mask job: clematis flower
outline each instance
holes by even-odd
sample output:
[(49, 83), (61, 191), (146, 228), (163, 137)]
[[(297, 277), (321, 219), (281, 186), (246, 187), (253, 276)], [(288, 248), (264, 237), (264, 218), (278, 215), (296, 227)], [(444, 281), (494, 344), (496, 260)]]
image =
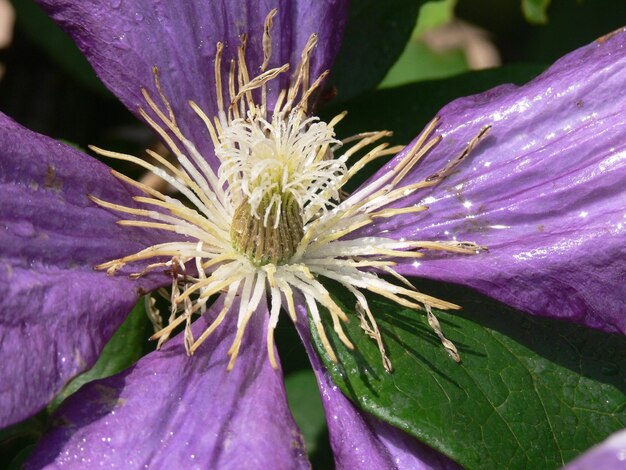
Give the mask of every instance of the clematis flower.
[[(356, 410), (330, 381), (309, 342), (308, 317), (323, 341), (326, 335), (317, 304), (326, 308), (339, 338), (351, 347), (340, 326), (346, 316), (327, 293), (324, 277), (341, 283), (353, 293), (366, 331), (379, 345), (383, 362), (392, 368), (363, 291), (370, 290), (406, 306), (423, 309), (450, 355), (456, 354), (430, 310), (457, 306), (416, 291), (404, 276), (421, 276), (463, 283), (532, 314), (561, 317), (608, 331), (626, 331), (621, 312), (624, 296), (624, 214), (621, 193), (626, 174), (623, 77), (625, 32), (620, 32), (569, 55), (524, 88), (504, 87), (450, 104), (380, 172), (350, 195), (342, 194), (342, 186), (365, 162), (399, 151), (380, 143), (384, 131), (339, 140), (334, 131), (343, 114), (325, 124), (312, 114), (315, 97), (338, 46), (346, 11), (345, 2), (267, 4), (190, 2), (174, 7), (139, 0), (103, 6), (98, 2), (45, 1), (40, 3), (73, 36), (106, 85), (168, 144), (176, 164), (150, 151), (147, 159), (94, 148), (98, 154), (132, 162), (160, 176), (183, 196), (184, 202), (129, 179), (73, 149), (33, 133), (2, 116), (0, 169), (4, 197), (12, 202), (0, 208), (3, 241), (2, 356), (10, 366), (3, 369), (1, 426), (17, 422), (42, 408), (73, 376), (92, 365), (102, 348), (141, 295), (168, 284), (172, 291), (169, 324), (155, 335), (163, 346), (123, 373), (81, 388), (58, 412), (57, 423), (31, 456), (30, 465), (84, 463), (92, 465), (142, 466), (307, 467), (302, 440), (288, 409), (272, 336), (282, 307), (296, 321), (322, 390), (336, 462), (340, 467), (439, 467), (455, 465), (399, 431)], [(185, 332), (164, 343), (178, 324)], [(377, 276), (390, 273), (397, 283)]]
[(583, 455), (568, 464), (564, 470), (573, 470), (594, 468), (613, 469), (623, 468), (626, 457), (626, 429), (615, 433), (601, 443), (595, 446)]

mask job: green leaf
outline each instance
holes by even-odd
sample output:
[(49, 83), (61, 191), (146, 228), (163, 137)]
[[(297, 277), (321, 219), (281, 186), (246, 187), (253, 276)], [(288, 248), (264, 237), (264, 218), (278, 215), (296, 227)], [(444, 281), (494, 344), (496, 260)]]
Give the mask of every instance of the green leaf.
[(37, 442), (46, 429), (47, 419), (47, 413), (44, 411), (30, 418), (6, 428), (0, 430), (0, 462), (9, 466), (6, 468), (21, 468), (21, 464), (33, 448), (33, 444)]
[(31, 0), (11, 0), (16, 12), (17, 23), (26, 33), (34, 43), (38, 46), (55, 62), (80, 83), (93, 91), (105, 94), (109, 94), (96, 75), (91, 66), (70, 38)]
[(444, 26), (454, 18), (454, 8), (457, 0), (441, 0), (424, 3), (420, 9), (417, 24), (404, 50), (398, 59), (390, 69), (379, 86), (387, 88), (421, 80), (440, 78), (451, 76), (468, 71), (468, 67), (463, 50), (459, 49), (443, 52), (432, 51), (421, 39), (422, 35), (433, 29)]
[(324, 436), (324, 431), (326, 431), (326, 420), (322, 403), (314, 372), (310, 369), (295, 372), (289, 375), (285, 378), (285, 383), (290, 409), (291, 409), (295, 420), (303, 435), (309, 455), (314, 454), (318, 449), (318, 443)]
[(445, 52), (435, 52), (430, 49), (424, 44), (416, 40), (409, 43), (401, 56), (389, 71), (380, 85), (381, 89), (417, 81), (444, 78), (462, 73), (468, 71), (468, 66), (466, 61), (464, 52), (460, 49), (453, 50)]
[(50, 411), (56, 409), (61, 402), (76, 391), (83, 385), (91, 381), (111, 376), (123, 370), (136, 362), (144, 353), (144, 345), (149, 334), (147, 328), (149, 324), (145, 311), (144, 300), (140, 300), (127, 318), (104, 348), (98, 360), (90, 370), (72, 380), (50, 405)]
[(289, 405), (295, 420), (303, 435), (309, 459), (313, 469), (333, 468), (333, 457), (323, 406), (314, 374), (309, 359), (294, 325), (289, 318), (284, 318), (278, 323), (275, 333), (276, 343), (281, 361), (281, 365), (285, 378), (285, 384)]
[(522, 5), (521, 5), (523, 13), (526, 19), (529, 23), (538, 24), (545, 24), (548, 22), (547, 9), (550, 3), (550, 0), (522, 0)]
[(453, 314), (436, 312), (445, 334), (457, 345), (463, 361), (458, 365), (450, 359), (421, 313), (405, 309), (379, 297), (370, 297), (370, 303), (395, 370), (390, 374), (383, 369), (377, 345), (364, 335), (354, 312), (354, 298), (339, 288), (332, 290), (345, 311), (353, 314), (346, 332), (355, 345), (355, 351), (348, 351), (335, 336), (330, 334), (341, 363), (332, 364), (317, 341), (316, 346), (336, 383), (348, 397), (365, 410), (402, 429), (469, 468), (557, 468), (626, 424), (626, 368), (622, 359), (626, 356), (626, 339), (558, 321), (534, 318), (461, 288), (438, 287), (423, 281), (420, 290), (462, 305), (464, 310)]
[(35, 448), (35, 444), (32, 444), (27, 446), (20, 450), (13, 460), (7, 465), (7, 470), (20, 470), (24, 468), (24, 464), (29, 456)]
[(417, 24), (413, 36), (418, 36), (431, 29), (443, 26), (454, 20), (454, 9), (458, 0), (438, 0), (434, 1), (430, 1), (422, 5), (420, 9)]
[(382, 2), (378, 0), (360, 0), (351, 3), (342, 48), (332, 68), (332, 81), (338, 92), (338, 99), (343, 101), (377, 86), (402, 52), (415, 26), (419, 8), (426, 0), (389, 0)]
[(543, 65), (516, 65), (493, 69), (469, 72), (458, 76), (441, 80), (425, 81), (388, 89), (373, 90), (347, 102), (335, 103), (322, 109), (321, 117), (327, 121), (340, 112), (347, 110), (349, 115), (336, 127), (340, 139), (364, 131), (387, 129), (394, 132), (391, 142), (399, 144), (406, 144), (418, 135), (428, 121), (446, 104), (456, 98), (485, 91), (495, 86), (511, 82), (517, 84), (525, 83), (545, 69)]

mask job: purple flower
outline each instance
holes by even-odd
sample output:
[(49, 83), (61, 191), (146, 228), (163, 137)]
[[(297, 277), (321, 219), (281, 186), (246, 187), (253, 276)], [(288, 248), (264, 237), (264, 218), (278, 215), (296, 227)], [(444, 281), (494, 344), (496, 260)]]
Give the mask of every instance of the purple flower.
[[(506, 86), (449, 104), (420, 136), (363, 186), (347, 197), (340, 189), (362, 163), (398, 151), (379, 143), (384, 131), (338, 141), (333, 130), (343, 114), (325, 124), (310, 114), (314, 98), (339, 45), (346, 11), (346, 2), (222, 3), (187, 2), (174, 7), (136, 0), (104, 6), (99, 2), (41, 1), (45, 8), (71, 34), (107, 86), (165, 140), (177, 160), (175, 166), (153, 153), (142, 159), (95, 148), (100, 154), (138, 164), (162, 177), (182, 195), (187, 204), (110, 171), (91, 157), (25, 129), (2, 116), (0, 178), (6, 202), (0, 209), (3, 254), (0, 276), (4, 290), (0, 349), (3, 358), (0, 423), (3, 427), (30, 416), (49, 402), (73, 376), (88, 368), (141, 295), (163, 285), (172, 285), (171, 323), (155, 335), (162, 344), (176, 324), (185, 331), (123, 373), (82, 387), (59, 411), (56, 424), (31, 456), (32, 467), (54, 462), (125, 466), (307, 467), (301, 436), (288, 410), (272, 334), (282, 305), (296, 322), (320, 384), (336, 460), (339, 467), (442, 467), (454, 464), (399, 431), (358, 411), (331, 383), (310, 344), (306, 309), (322, 340), (326, 334), (319, 318), (318, 303), (329, 310), (337, 336), (349, 347), (341, 326), (345, 316), (329, 296), (322, 279), (331, 278), (352, 291), (367, 331), (379, 344), (382, 360), (390, 368), (379, 333), (362, 291), (370, 289), (404, 305), (427, 310), (431, 324), (451, 355), (457, 354), (429, 309), (457, 307), (404, 286), (404, 274), (464, 283), (530, 313), (564, 318), (607, 331), (626, 332), (623, 310), (626, 224), (622, 195), (626, 174), (626, 146), (624, 74), (626, 32), (617, 32), (564, 58), (524, 88)], [(362, 147), (364, 155), (348, 169), (347, 160)], [(375, 275), (380, 272), (395, 275), (395, 284)]]
[(615, 433), (601, 443), (595, 446), (583, 455), (568, 464), (564, 470), (582, 470), (596, 468), (604, 469), (608, 470), (624, 468), (624, 462), (626, 462), (626, 430), (622, 430)]

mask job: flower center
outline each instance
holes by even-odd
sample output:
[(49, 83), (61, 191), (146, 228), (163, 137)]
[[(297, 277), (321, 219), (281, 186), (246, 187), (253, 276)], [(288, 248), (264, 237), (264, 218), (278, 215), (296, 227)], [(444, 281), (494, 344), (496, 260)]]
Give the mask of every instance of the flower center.
[[(300, 206), (291, 195), (284, 195), (281, 199), (276, 193), (270, 197), (265, 197), (257, 209), (261, 211), (267, 215), (262, 218), (255, 215), (250, 203), (247, 199), (235, 209), (230, 233), (233, 246), (239, 252), (246, 255), (254, 265), (260, 266), (270, 263), (278, 265), (287, 263), (295, 253), (304, 233)], [(278, 196), (277, 204), (274, 196)]]
[(342, 144), (335, 139), (333, 126), (305, 114), (302, 109), (297, 107), (289, 111), (274, 110), (270, 122), (258, 107), (253, 107), (244, 118), (229, 120), (222, 118), (220, 122), (222, 130), (220, 142), (215, 151), (222, 163), (218, 171), (220, 182), (225, 184), (230, 197), (236, 203), (230, 233), (232, 245), (237, 251), (247, 256), (254, 265), (261, 266), (270, 263), (278, 265), (287, 263), (295, 253), (304, 235), (304, 227), (310, 219), (324, 213), (339, 200), (339, 190), (347, 170), (343, 159), (333, 159), (333, 150)]
[[(246, 59), (247, 36), (242, 34), (242, 41), (229, 65), (223, 63), (224, 44), (216, 43), (214, 80), (217, 111), (210, 117), (192, 100), (188, 104), (207, 129), (219, 163), (211, 167), (197, 145), (182, 131), (163, 90), (155, 67), (153, 92), (141, 90), (147, 105), (138, 112), (162, 138), (177, 161), (173, 163), (153, 151), (147, 151), (153, 163), (141, 158), (91, 147), (99, 155), (134, 163), (160, 177), (187, 203), (114, 171), (116, 176), (140, 192), (128, 206), (90, 197), (95, 204), (130, 216), (117, 224), (168, 233), (173, 236), (139, 251), (95, 266), (111, 275), (128, 265), (138, 263), (130, 275), (135, 278), (160, 270), (172, 276), (171, 309), (167, 327), (149, 303), (147, 310), (158, 331), (151, 337), (161, 344), (180, 326), (184, 326), (184, 345), (191, 356), (228, 316), (236, 315), (236, 334), (229, 352), (228, 370), (234, 366), (250, 319), (255, 312), (268, 310), (267, 351), (272, 367), (278, 368), (274, 344), (274, 333), (282, 307), (295, 322), (297, 302), (305, 304), (312, 323), (329, 358), (338, 360), (326, 334), (319, 307), (323, 307), (339, 340), (349, 349), (354, 347), (341, 326), (349, 319), (320, 280), (327, 278), (343, 286), (354, 296), (356, 313), (366, 334), (376, 341), (385, 369), (392, 370), (375, 320), (363, 291), (380, 295), (404, 307), (427, 311), (428, 321), (450, 355), (458, 361), (456, 347), (445, 338), (431, 309), (455, 309), (460, 307), (419, 292), (394, 268), (401, 260), (422, 258), (431, 252), (454, 254), (476, 254), (484, 249), (472, 242), (393, 239), (383, 235), (359, 235), (359, 229), (397, 216), (416, 218), (427, 206), (407, 202), (406, 197), (436, 185), (453, 172), (486, 135), (490, 127), (482, 128), (463, 150), (434, 173), (420, 181), (405, 181), (405, 177), (442, 138), (432, 135), (439, 121), (436, 117), (390, 167), (350, 195), (340, 190), (363, 167), (379, 157), (397, 154), (403, 149), (379, 142), (388, 132), (366, 132), (338, 141), (333, 128), (346, 116), (342, 112), (326, 124), (310, 114), (311, 102), (328, 72), (321, 73), (311, 84), (311, 56), (318, 37), (311, 35), (287, 84), (269, 98), (275, 78), (289, 70), (290, 64), (270, 69), (272, 54), (271, 25), (277, 10), (269, 12), (263, 34), (263, 60), (258, 75), (251, 78)], [(192, 315), (205, 315), (217, 294), (222, 297), (224, 306), (198, 338), (191, 330)], [(389, 281), (378, 274), (391, 275), (397, 282)], [(335, 157), (340, 146), (343, 153)]]

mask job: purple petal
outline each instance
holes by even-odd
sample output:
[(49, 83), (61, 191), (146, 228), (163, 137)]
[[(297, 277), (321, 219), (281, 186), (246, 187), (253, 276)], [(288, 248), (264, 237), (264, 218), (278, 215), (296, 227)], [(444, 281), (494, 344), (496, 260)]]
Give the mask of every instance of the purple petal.
[(297, 307), (299, 317), (296, 327), (301, 337), (315, 373), (322, 398), (329, 430), (331, 444), (337, 469), (456, 469), (461, 468), (453, 461), (400, 430), (358, 409), (347, 399), (333, 382), (314, 349), (311, 342), (306, 307), (300, 301)]
[(140, 250), (149, 239), (143, 231), (122, 228), (115, 224), (117, 216), (95, 205), (86, 197), (89, 193), (112, 201), (129, 200), (129, 191), (111, 175), (106, 166), (72, 148), (27, 130), (0, 113), (0, 234), (0, 355), (4, 364), (0, 369), (0, 427), (22, 420), (45, 406), (71, 378), (92, 365), (106, 342), (121, 323), (138, 299), (138, 289), (152, 287), (152, 282), (135, 283), (124, 276), (110, 277), (93, 269), (94, 265)]
[(421, 217), (404, 217), (368, 228), (368, 232), (415, 239), (472, 241), (488, 247), (490, 252), (474, 255), (432, 257), (399, 267), (401, 273), (468, 285), (507, 304), (534, 314), (563, 318), (607, 331), (626, 333), (626, 267), (626, 32), (622, 29), (562, 58), (541, 76), (522, 87), (502, 86), (482, 94), (457, 100), (440, 110), (441, 122), (437, 131), (444, 139), (407, 178), (407, 183), (422, 180), (443, 168), (486, 125), (493, 125), (488, 137), (449, 177), (431, 190), (425, 190), (404, 203), (419, 202), (430, 207)]
[[(230, 373), (225, 370), (229, 359), (227, 352), (233, 340), (236, 327), (236, 314), (230, 311), (225, 321), (191, 358), (186, 356), (181, 334), (162, 349), (145, 356), (134, 366), (118, 375), (86, 385), (61, 406), (56, 417), (56, 427), (41, 440), (26, 467), (37, 468), (50, 464), (61, 465), (87, 464), (93, 467), (140, 468), (147, 466), (158, 468), (308, 468), (304, 444), (288, 408), (281, 372), (272, 369), (267, 357), (265, 341), (268, 319), (265, 303), (250, 320), (236, 365)], [(221, 300), (193, 325), (196, 338), (223, 305)]]
[(594, 447), (578, 458), (564, 467), (564, 470), (592, 470), (596, 469), (607, 470), (614, 470), (626, 468), (626, 430), (622, 430), (612, 435), (603, 442)]
[[(312, 76), (317, 77), (319, 73), (329, 67), (340, 46), (347, 9), (347, 0), (293, 1), (266, 0), (262, 1), (228, 0), (222, 1), (189, 0), (182, 2), (163, 2), (152, 0), (116, 0), (105, 2), (98, 0), (39, 0), (40, 4), (73, 38), (90, 62), (101, 79), (133, 113), (147, 105), (141, 94), (141, 87), (147, 88), (157, 98), (152, 69), (155, 65), (159, 69), (163, 91), (171, 103), (181, 129), (189, 136), (208, 159), (213, 158), (209, 135), (201, 121), (188, 106), (188, 100), (195, 100), (209, 117), (217, 115), (215, 84), (213, 69), (217, 41), (225, 43), (223, 62), (226, 77), (230, 59), (235, 57), (243, 34), (248, 33), (247, 63), (251, 73), (256, 74), (263, 60), (262, 40), (264, 24), (267, 15), (274, 7), (279, 9), (272, 29), (273, 47), (270, 68), (290, 63), (292, 72), (310, 35), (319, 34), (319, 42), (312, 59)], [(277, 88), (270, 91), (277, 97)]]

